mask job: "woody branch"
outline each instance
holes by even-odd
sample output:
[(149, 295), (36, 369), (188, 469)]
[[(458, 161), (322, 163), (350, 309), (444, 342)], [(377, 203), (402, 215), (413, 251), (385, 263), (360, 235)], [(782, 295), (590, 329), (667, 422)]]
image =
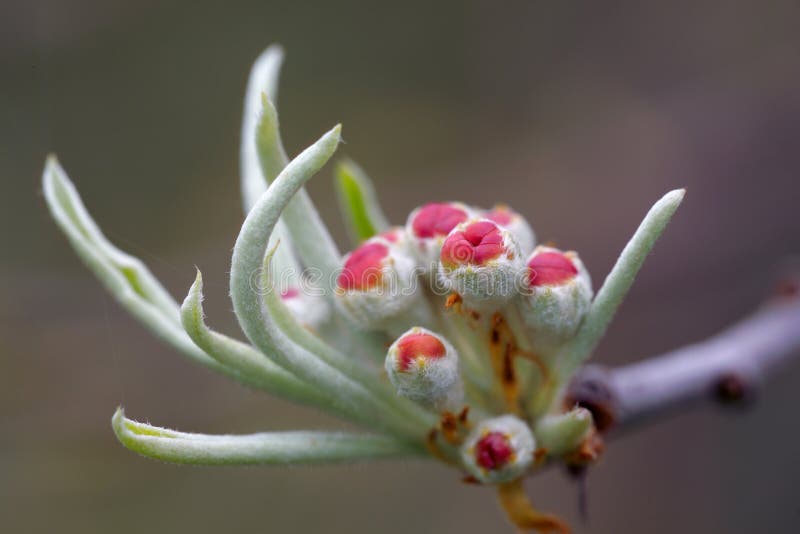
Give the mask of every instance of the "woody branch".
[(617, 368), (594, 365), (587, 366), (576, 375), (569, 387), (567, 402), (581, 404), (591, 410), (601, 431), (626, 431), (642, 423), (706, 402), (749, 400), (766, 377), (792, 358), (800, 356), (800, 297), (784, 297), (773, 300), (749, 316), (719, 333), (703, 341), (639, 362)]

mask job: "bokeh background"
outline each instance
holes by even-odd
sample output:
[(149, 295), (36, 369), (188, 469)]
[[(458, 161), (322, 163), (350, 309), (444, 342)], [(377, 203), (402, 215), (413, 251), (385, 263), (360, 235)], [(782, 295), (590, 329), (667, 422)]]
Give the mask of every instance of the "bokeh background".
[[(247, 390), (188, 362), (152, 338), (108, 297), (74, 255), (46, 213), (38, 181), (46, 152), (55, 150), (110, 239), (144, 259), (180, 299), (200, 266), (205, 273), (210, 321), (226, 333), (238, 334), (226, 294), (229, 254), (242, 218), (238, 194), (238, 143), (242, 96), (250, 63), (267, 44), (280, 41), (288, 51), (279, 99), (285, 143), (293, 154), (338, 121), (345, 124), (343, 153), (355, 158), (373, 175), (391, 218), (401, 222), (414, 206), (430, 199), (458, 199), (485, 205), (502, 200), (528, 215), (540, 237), (579, 250), (598, 284), (651, 202), (671, 188), (688, 186), (687, 200), (651, 257), (597, 355), (597, 362), (622, 364), (708, 336), (756, 307), (770, 290), (777, 267), (800, 248), (800, 31), (800, 4), (794, 1), (592, 2), (327, 2), (96, 0), (0, 2), (0, 531), (17, 533), (71, 532), (501, 532), (505, 527), (490, 490), (462, 485), (457, 474), (430, 462), (303, 468), (185, 468), (144, 460), (120, 447), (108, 422), (119, 403), (135, 418), (188, 431), (233, 432), (337, 426), (336, 421)], [(589, 524), (579, 524), (576, 484), (555, 470), (531, 481), (528, 488), (541, 507), (561, 513), (586, 533), (789, 533), (800, 529), (800, 505), (797, 501), (800, 364), (776, 376), (754, 407), (741, 413), (705, 407), (615, 441), (589, 478)], [(345, 246), (328, 169), (309, 186), (324, 217)]]

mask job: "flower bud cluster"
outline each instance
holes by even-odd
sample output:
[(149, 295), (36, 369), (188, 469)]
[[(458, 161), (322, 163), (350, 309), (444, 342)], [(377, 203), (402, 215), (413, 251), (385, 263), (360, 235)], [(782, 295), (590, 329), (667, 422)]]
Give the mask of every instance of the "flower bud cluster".
[[(484, 405), (490, 418), (460, 427), (459, 433), (442, 434), (458, 447), (463, 466), (478, 482), (500, 484), (517, 479), (533, 465), (536, 440), (531, 425), (513, 415), (490, 416), (501, 406), (516, 414), (514, 406), (533, 406), (538, 417), (537, 404), (530, 404), (531, 390), (525, 391), (526, 382), (533, 384), (545, 377), (559, 348), (573, 337), (589, 308), (593, 297), (590, 277), (577, 254), (546, 246), (535, 246), (534, 232), (524, 218), (504, 205), (485, 211), (456, 202), (429, 203), (412, 211), (404, 227), (393, 227), (363, 243), (346, 257), (335, 286), (338, 307), (366, 329), (402, 332), (389, 347), (385, 360), (385, 371), (396, 393), (442, 415), (442, 419), (463, 409), (465, 387), (471, 396), (475, 388), (484, 388), (479, 395), (503, 396)], [(453, 325), (447, 315), (425, 322), (418, 313), (435, 303), (421, 285), (437, 281), (434, 291), (442, 288), (467, 310), (466, 321)], [(539, 378), (533, 377), (531, 367), (515, 366), (513, 359), (518, 355), (538, 361)], [(555, 444), (563, 432), (551, 424), (542, 426), (543, 436)], [(445, 328), (451, 340), (424, 327), (431, 325)], [(465, 356), (462, 364), (458, 351)]]
[(498, 205), (486, 211), (458, 202), (433, 202), (413, 209), (404, 227), (393, 227), (368, 240), (344, 258), (344, 264), (336, 282), (336, 294), (339, 307), (364, 329), (400, 332), (412, 324), (431, 324), (421, 285), (432, 282), (435, 290), (458, 294), (467, 308), (480, 312), (502, 311), (507, 306), (518, 307), (537, 351), (552, 352), (575, 333), (589, 307), (592, 297), (591, 281), (585, 268), (576, 253), (543, 246), (535, 247), (535, 234), (525, 218), (507, 206)]

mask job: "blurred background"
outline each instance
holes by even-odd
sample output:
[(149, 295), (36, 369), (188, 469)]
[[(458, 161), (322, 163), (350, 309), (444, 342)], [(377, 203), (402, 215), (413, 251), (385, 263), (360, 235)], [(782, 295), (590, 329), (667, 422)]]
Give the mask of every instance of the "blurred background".
[[(226, 292), (229, 256), (241, 219), (238, 180), (238, 146), (243, 92), (250, 63), (267, 44), (280, 41), (288, 51), (279, 96), (286, 149), (295, 154), (338, 121), (345, 125), (343, 153), (359, 161), (375, 180), (389, 216), (401, 223), (413, 207), (431, 199), (459, 199), (484, 206), (503, 200), (529, 216), (539, 237), (580, 251), (598, 286), (649, 205), (670, 188), (688, 186), (687, 199), (648, 262), (595, 359), (615, 366), (704, 338), (755, 308), (769, 292), (780, 262), (800, 250), (800, 61), (800, 4), (794, 1), (594, 2), (301, 2), (174, 0), (14, 0), (0, 3), (0, 529), (4, 532), (500, 532), (505, 527), (490, 490), (461, 484), (457, 474), (431, 462), (302, 468), (185, 468), (145, 460), (120, 447), (110, 429), (110, 416), (121, 403), (133, 418), (187, 431), (239, 433), (270, 429), (337, 428), (336, 421), (248, 390), (192, 364), (155, 340), (117, 306), (77, 259), (47, 214), (39, 186), (45, 154), (55, 151), (83, 195), (85, 203), (111, 240), (144, 260), (180, 300), (199, 266), (205, 274), (209, 322), (227, 333), (239, 336)], [(615, 441), (589, 477), (589, 524), (579, 524), (576, 484), (556, 470), (530, 481), (528, 489), (542, 508), (562, 514), (584, 533), (797, 533), (800, 521), (797, 497), (800, 365), (794, 365), (773, 380), (756, 405), (740, 413), (705, 407)], [(346, 249), (328, 169), (309, 186), (326, 221)]]

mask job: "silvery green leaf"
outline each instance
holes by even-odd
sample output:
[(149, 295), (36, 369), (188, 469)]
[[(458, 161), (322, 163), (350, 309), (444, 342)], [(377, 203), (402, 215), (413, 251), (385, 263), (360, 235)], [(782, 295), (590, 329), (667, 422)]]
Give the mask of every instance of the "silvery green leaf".
[[(284, 56), (282, 48), (277, 45), (270, 45), (256, 60), (251, 70), (246, 91), (242, 124), (240, 161), (244, 210), (246, 214), (266, 189), (269, 183), (287, 163), (286, 157), (278, 135), (273, 141), (273, 147), (276, 153), (276, 157), (269, 159), (264, 167), (273, 169), (267, 176), (263, 173), (256, 144), (256, 129), (262, 109), (262, 95), (266, 94), (273, 102), (277, 102), (277, 92), (280, 69)], [(277, 135), (277, 116), (275, 116), (274, 131)]]
[(54, 156), (49, 156), (43, 175), (43, 190), (48, 207), (55, 221), (65, 234), (77, 254), (117, 301), (138, 320), (159, 337), (192, 359), (216, 370), (231, 373), (197, 347), (181, 328), (178, 305), (160, 284), (140, 260), (118, 249), (107, 240), (86, 210), (76, 189)]
[(563, 348), (561, 359), (563, 363), (562, 376), (569, 377), (579, 365), (589, 357), (602, 337), (656, 241), (668, 224), (684, 197), (686, 189), (679, 189), (669, 192), (653, 205), (630, 240), (626, 245), (596, 296), (575, 337)]
[(346, 159), (337, 164), (335, 172), (335, 182), (341, 211), (345, 220), (345, 225), (352, 241), (356, 245), (369, 238), (389, 228), (389, 224), (379, 204), (372, 182), (360, 167), (353, 160)]
[[(272, 105), (264, 106), (261, 99), (276, 101), (280, 69), (283, 59), (283, 49), (277, 45), (271, 45), (261, 54), (252, 67), (246, 92), (242, 124), (240, 164), (242, 195), (245, 214), (248, 213), (260, 196), (265, 192), (268, 185), (287, 164), (287, 158), (280, 139), (277, 115)], [(291, 284), (296, 284), (300, 268), (292, 250), (289, 235), (284, 223), (279, 221), (271, 246), (280, 238), (285, 244), (275, 258), (276, 265), (284, 280)], [(259, 159), (259, 149), (256, 145), (256, 129), (262, 111), (272, 115), (264, 120), (270, 123), (269, 134), (261, 138), (263, 154)]]
[[(340, 266), (340, 253), (305, 189), (301, 188), (293, 196), (283, 212), (282, 217), (291, 239), (291, 244), (305, 267), (312, 267), (320, 271), (319, 284), (329, 298), (332, 294), (334, 274)], [(286, 158), (281, 142), (276, 109), (267, 98), (263, 98), (263, 111), (256, 130), (256, 143), (263, 171), (267, 175), (279, 170), (275, 160), (283, 153), (283, 162)], [(290, 242), (284, 239), (284, 243)]]
[(125, 278), (132, 291), (152, 305), (162, 311), (169, 320), (177, 323), (178, 306), (175, 301), (139, 259), (120, 250), (108, 241), (85, 208), (77, 191), (54, 155), (48, 157), (43, 175), (43, 187), (46, 201), (53, 217), (72, 243), (81, 243), (112, 266), (115, 271)]
[(420, 454), (420, 450), (387, 436), (337, 432), (305, 431), (274, 432), (243, 435), (213, 435), (179, 432), (134, 421), (125, 417), (124, 412), (120, 407), (112, 417), (112, 427), (119, 441), (127, 448), (149, 458), (180, 464), (203, 465), (300, 464), (346, 462), (415, 456)]
[(234, 247), (231, 270), (230, 289), (235, 313), (246, 336), (258, 348), (296, 376), (330, 395), (330, 401), (365, 425), (381, 425), (387, 431), (418, 439), (424, 432), (422, 425), (399, 416), (392, 406), (385, 405), (360, 384), (286, 336), (268, 315), (263, 313), (261, 291), (257, 282), (270, 237), (278, 218), (304, 183), (314, 175), (331, 157), (340, 140), (340, 127), (337, 126), (291, 161), (258, 201), (245, 220)]

